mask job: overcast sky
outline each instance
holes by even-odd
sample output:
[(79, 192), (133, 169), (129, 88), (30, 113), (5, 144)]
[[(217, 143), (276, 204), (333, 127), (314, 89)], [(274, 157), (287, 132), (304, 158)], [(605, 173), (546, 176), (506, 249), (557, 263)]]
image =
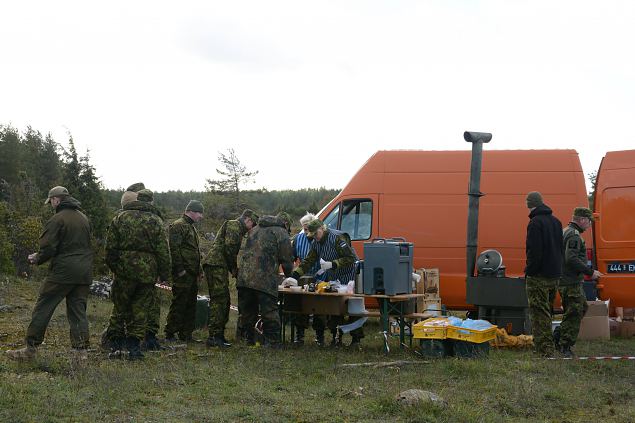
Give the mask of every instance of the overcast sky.
[(596, 170), (605, 152), (635, 148), (632, 123), (635, 116), (635, 2), (631, 1), (330, 1), (106, 1), (20, 1), (3, 1), (0, 6), (0, 122), (24, 130), (28, 124), (65, 144), (70, 131), (81, 154), (88, 148), (105, 187), (118, 188), (140, 180), (155, 191), (203, 189), (206, 178), (215, 178), (218, 152), (232, 147), (248, 170), (259, 170), (256, 183), (245, 188), (292, 189), (315, 187), (341, 188), (374, 152), (381, 149), (467, 150), (470, 146), (461, 138), (464, 130), (492, 132), (495, 137), (486, 149), (576, 148), (586, 174)]

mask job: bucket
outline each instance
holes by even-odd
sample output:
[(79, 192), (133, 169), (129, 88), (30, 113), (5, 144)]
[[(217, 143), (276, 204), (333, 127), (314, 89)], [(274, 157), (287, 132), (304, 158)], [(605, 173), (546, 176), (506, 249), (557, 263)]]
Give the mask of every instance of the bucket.
[(206, 327), (208, 323), (209, 313), (209, 298), (206, 296), (197, 295), (196, 311), (195, 318), (195, 329), (201, 329)]
[(348, 315), (362, 315), (366, 314), (366, 310), (364, 304), (364, 297), (352, 297), (348, 299)]

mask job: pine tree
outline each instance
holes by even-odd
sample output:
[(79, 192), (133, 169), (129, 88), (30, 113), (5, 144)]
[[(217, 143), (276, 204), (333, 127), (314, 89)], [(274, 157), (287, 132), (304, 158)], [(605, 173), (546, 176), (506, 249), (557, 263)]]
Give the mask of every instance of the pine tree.
[(217, 173), (223, 177), (215, 180), (207, 179), (206, 189), (213, 194), (228, 194), (233, 200), (234, 213), (246, 206), (241, 200), (241, 185), (254, 181), (254, 177), (258, 174), (258, 171), (247, 171), (246, 167), (241, 164), (233, 149), (228, 149), (226, 154), (219, 152), (218, 159), (223, 169), (216, 169)]

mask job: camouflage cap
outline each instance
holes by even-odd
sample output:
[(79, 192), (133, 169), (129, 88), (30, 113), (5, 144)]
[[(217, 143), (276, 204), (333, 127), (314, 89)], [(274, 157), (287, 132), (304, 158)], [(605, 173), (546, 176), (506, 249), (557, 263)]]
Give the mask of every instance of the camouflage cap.
[(277, 217), (283, 221), (287, 228), (290, 228), (292, 224), (292, 219), (290, 215), (286, 212), (282, 211), (284, 212), (280, 212), (275, 216)]
[(318, 229), (324, 226), (323, 222), (319, 219), (314, 219), (307, 224), (308, 236), (313, 236)]
[(240, 217), (241, 219), (250, 218), (254, 223), (255, 226), (256, 224), (257, 226), (259, 217), (253, 210), (249, 209), (245, 209), (242, 213)]
[(149, 203), (153, 201), (153, 193), (151, 190), (147, 189), (143, 189), (139, 191), (138, 192), (137, 199), (138, 201), (147, 202)]
[(535, 191), (532, 191), (527, 194), (526, 200), (527, 208), (532, 208), (537, 207), (543, 204), (543, 200), (542, 196), (539, 192)]
[(593, 215), (592, 211), (588, 208), (584, 207), (577, 207), (574, 209), (573, 216), (576, 217), (586, 217), (590, 219), (592, 221), (594, 221)]
[(204, 208), (201, 202), (197, 200), (190, 200), (186, 207), (185, 211), (189, 211), (201, 213), (204, 213)]
[(141, 190), (145, 189), (145, 185), (141, 182), (140, 182), (130, 185), (125, 191), (138, 192)]
[(49, 190), (47, 199), (45, 200), (44, 204), (46, 204), (50, 203), (51, 198), (54, 197), (65, 197), (70, 195), (66, 187), (60, 186), (56, 186)]

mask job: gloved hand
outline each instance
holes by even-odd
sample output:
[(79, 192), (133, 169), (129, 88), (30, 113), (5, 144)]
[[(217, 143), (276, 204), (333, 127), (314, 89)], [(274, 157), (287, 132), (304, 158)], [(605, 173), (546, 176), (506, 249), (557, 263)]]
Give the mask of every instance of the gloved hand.
[(295, 278), (291, 277), (287, 277), (289, 278), (285, 278), (282, 282), (282, 286), (285, 287), (294, 286), (298, 286), (298, 282)]
[(603, 276), (603, 273), (599, 272), (598, 270), (594, 270), (592, 275), (591, 278), (592, 280), (596, 280)]
[(320, 270), (316, 273), (319, 275), (323, 274), (326, 271), (330, 269), (336, 269), (338, 264), (332, 261), (326, 261), (322, 259), (320, 259)]

